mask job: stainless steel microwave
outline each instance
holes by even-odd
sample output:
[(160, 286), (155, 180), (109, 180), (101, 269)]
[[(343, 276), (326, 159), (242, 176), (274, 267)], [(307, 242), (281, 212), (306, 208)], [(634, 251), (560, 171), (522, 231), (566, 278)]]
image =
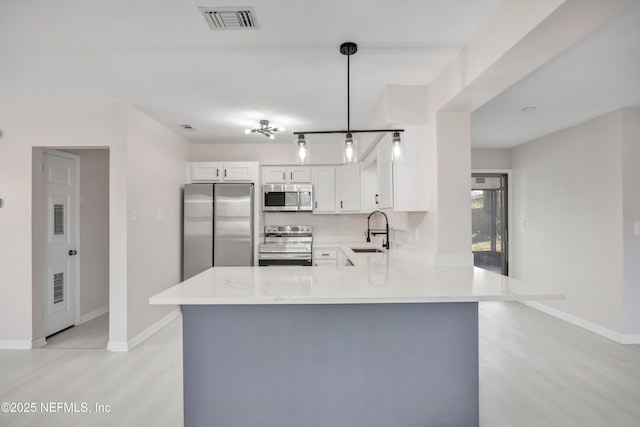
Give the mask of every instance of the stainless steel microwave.
[(264, 184), (262, 194), (262, 211), (312, 211), (313, 203), (312, 184)]

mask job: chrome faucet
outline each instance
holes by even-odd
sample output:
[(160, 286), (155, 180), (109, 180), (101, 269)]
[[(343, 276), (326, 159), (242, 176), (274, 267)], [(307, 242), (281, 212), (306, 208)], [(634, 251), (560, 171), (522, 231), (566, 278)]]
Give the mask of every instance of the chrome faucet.
[[(369, 214), (367, 220), (367, 224), (366, 241), (371, 243), (371, 235), (375, 236), (381, 234), (386, 235), (386, 243), (383, 238), (383, 248), (390, 249), (389, 236), (389, 225), (387, 216), (383, 211), (377, 210)], [(370, 219), (375, 213), (379, 213), (383, 215), (385, 219), (385, 230), (376, 229), (372, 230), (370, 227)]]

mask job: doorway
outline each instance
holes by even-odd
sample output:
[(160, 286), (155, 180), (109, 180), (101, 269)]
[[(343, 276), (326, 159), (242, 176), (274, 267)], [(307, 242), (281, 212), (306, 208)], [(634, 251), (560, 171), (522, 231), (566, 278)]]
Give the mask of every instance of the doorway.
[[(34, 280), (33, 307), (34, 337), (38, 337), (35, 347), (74, 349), (107, 349), (109, 326), (109, 150), (104, 148), (94, 149), (67, 149), (53, 150), (34, 147), (34, 206), (33, 210), (34, 226)], [(77, 171), (75, 178), (76, 191), (68, 190), (75, 195), (61, 196), (52, 193), (50, 186), (51, 177), (58, 173), (56, 186), (52, 189), (59, 192), (63, 182), (70, 182), (63, 176), (70, 176), (72, 171), (65, 175), (59, 163), (65, 163), (75, 159)], [(56, 250), (56, 255), (61, 261), (55, 265), (57, 269), (52, 270), (49, 244), (52, 238), (64, 236), (64, 251)], [(64, 320), (52, 325), (47, 315), (61, 304), (73, 306), (72, 314), (68, 312)], [(69, 267), (60, 275), (60, 265)], [(70, 236), (75, 227), (75, 236)], [(74, 219), (78, 227), (73, 226)]]
[(471, 182), (472, 235), (472, 251), (474, 255), (474, 266), (507, 276), (509, 272), (508, 245), (508, 202), (507, 198), (508, 192), (508, 175), (501, 173), (472, 173)]
[(44, 334), (48, 336), (74, 325), (79, 310), (77, 274), (79, 266), (76, 255), (79, 238), (79, 224), (77, 198), (79, 157), (56, 151), (45, 151), (43, 157), (45, 209), (45, 266), (46, 278), (44, 290)]

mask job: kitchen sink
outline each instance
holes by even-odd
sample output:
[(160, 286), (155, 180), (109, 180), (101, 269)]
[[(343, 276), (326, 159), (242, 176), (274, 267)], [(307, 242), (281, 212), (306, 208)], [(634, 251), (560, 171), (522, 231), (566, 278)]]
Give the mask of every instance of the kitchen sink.
[(376, 248), (351, 248), (352, 251), (356, 253), (380, 253), (384, 252), (380, 249)]

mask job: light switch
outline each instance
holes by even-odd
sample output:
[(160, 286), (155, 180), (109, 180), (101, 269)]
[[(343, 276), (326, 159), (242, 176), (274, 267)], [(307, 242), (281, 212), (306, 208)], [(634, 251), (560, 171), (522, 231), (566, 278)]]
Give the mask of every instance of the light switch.
[(521, 228), (525, 228), (525, 221), (524, 219), (520, 219), (519, 222), (519, 224)]
[(635, 225), (635, 234), (636, 236), (640, 236), (640, 222), (636, 222)]
[(84, 194), (80, 194), (80, 196), (79, 201), (80, 205), (84, 205), (86, 200), (85, 196)]
[(137, 220), (137, 214), (136, 210), (131, 210), (130, 213), (130, 221), (132, 222), (136, 222)]
[(162, 210), (158, 210), (157, 215), (157, 220), (159, 221), (163, 221), (163, 212)]

